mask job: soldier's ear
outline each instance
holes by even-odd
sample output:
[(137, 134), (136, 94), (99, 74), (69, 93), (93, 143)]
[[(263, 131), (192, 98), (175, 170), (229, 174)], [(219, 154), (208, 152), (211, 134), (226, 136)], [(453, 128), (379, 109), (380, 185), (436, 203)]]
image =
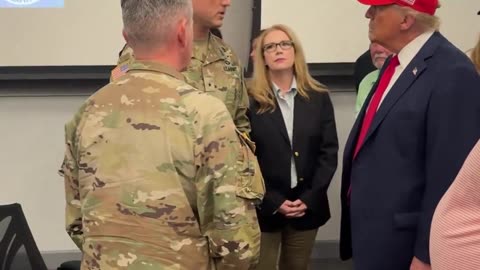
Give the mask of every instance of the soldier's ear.
[(187, 38), (187, 27), (185, 20), (181, 19), (178, 23), (177, 30), (177, 36), (178, 42), (183, 46), (181, 47), (185, 47), (186, 42)]
[(122, 34), (127, 44), (129, 43), (129, 39), (128, 41), (129, 38), (125, 30), (123, 28), (122, 33)]
[(188, 30), (189, 23), (187, 19), (182, 18), (179, 22), (178, 24), (177, 31), (177, 38), (179, 43), (184, 47), (188, 46)]

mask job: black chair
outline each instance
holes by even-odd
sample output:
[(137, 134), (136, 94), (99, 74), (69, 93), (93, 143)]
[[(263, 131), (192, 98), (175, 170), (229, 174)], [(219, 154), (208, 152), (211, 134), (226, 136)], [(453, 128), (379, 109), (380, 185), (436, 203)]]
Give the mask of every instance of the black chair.
[(48, 270), (43, 259), (35, 242), (20, 204), (17, 203), (13, 204), (0, 206), (0, 270)]

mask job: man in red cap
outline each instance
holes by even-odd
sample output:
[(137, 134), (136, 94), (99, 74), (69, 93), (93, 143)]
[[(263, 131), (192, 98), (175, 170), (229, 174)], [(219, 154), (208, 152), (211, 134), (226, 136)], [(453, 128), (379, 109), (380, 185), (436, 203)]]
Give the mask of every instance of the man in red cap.
[(354, 270), (419, 270), (430, 269), (429, 236), (431, 221), (437, 203), (453, 181), (469, 151), (480, 137), (480, 78), (470, 60), (438, 32), (438, 19), (434, 14), (439, 5), (438, 0), (357, 0), (369, 6), (366, 16), (369, 20), (369, 39), (394, 52), (394, 56), (385, 63), (378, 80), (364, 104), (353, 127), (345, 148), (343, 164), (342, 189), (341, 255), (344, 260), (353, 256)]

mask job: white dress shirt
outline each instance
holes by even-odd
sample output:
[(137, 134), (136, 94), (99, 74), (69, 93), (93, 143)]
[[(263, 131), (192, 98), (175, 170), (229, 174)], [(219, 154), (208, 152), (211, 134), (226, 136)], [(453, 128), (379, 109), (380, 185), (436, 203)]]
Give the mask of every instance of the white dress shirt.
[(398, 53), (399, 65), (397, 66), (393, 75), (382, 97), (381, 102), (377, 109), (378, 110), (380, 108), (381, 104), (391, 89), (402, 73), (421, 49), (426, 43), (434, 33), (433, 31), (431, 32), (427, 32), (420, 35), (409, 43)]
[[(281, 90), (276, 84), (272, 82), (273, 86), (274, 93), (281, 111), (284, 120), (291, 147), (293, 144), (293, 133), (294, 111), (294, 101), (297, 94), (297, 86), (295, 77), (294, 77), (291, 85), (289, 90), (282, 94)], [(291, 163), (291, 188), (297, 187), (297, 174), (295, 164), (295, 160), (292, 154)]]

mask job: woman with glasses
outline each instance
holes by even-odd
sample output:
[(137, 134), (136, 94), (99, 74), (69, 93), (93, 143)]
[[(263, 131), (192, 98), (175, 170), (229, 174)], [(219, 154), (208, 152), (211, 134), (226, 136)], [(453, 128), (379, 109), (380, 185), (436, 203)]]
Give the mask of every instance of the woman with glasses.
[(258, 39), (258, 45), (255, 53), (254, 74), (251, 91), (251, 103), (249, 114), (252, 127), (251, 138), (256, 144), (256, 152), (266, 186), (265, 198), (258, 208), (258, 217), (262, 233), (259, 270), (275, 270), (278, 262), (279, 269), (300, 270), (307, 269), (318, 228), (327, 222), (330, 216), (327, 194), (327, 190), (337, 166), (338, 142), (333, 108), (328, 92), (325, 87), (310, 76), (301, 44), (290, 29), (283, 25), (276, 25), (264, 30)]

